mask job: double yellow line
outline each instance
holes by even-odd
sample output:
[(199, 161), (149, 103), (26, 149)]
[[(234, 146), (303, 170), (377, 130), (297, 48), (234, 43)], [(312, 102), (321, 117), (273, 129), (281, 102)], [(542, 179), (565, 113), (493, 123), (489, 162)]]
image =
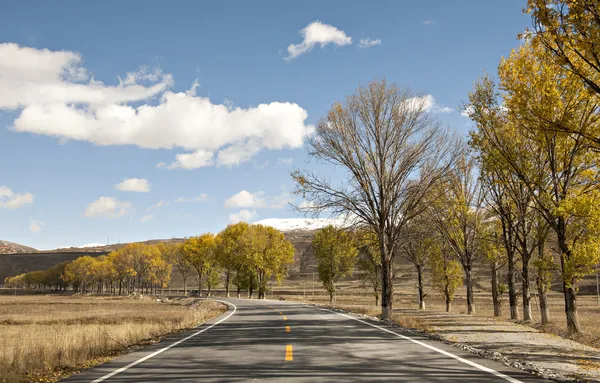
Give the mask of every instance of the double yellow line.
[[(293, 347), (291, 344), (287, 345), (286, 344), (285, 355), (285, 361), (293, 361)], [(291, 331), (291, 326), (287, 325), (285, 327), (286, 333), (292, 332)], [(283, 315), (283, 311), (279, 311), (279, 314), (283, 316), (283, 317), (282, 317), (284, 321), (287, 321), (287, 317)], [(277, 309), (271, 306), (268, 306), (271, 308), (277, 311), (278, 311)]]

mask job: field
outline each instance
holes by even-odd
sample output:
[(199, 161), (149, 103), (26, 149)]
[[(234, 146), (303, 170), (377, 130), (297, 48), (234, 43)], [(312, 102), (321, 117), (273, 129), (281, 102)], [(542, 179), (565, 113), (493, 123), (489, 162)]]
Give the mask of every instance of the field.
[(2, 382), (52, 382), (79, 369), (97, 364), (117, 355), (134, 345), (147, 344), (169, 333), (192, 327), (217, 315), (226, 309), (222, 304), (212, 301), (198, 301), (194, 299), (182, 299), (169, 302), (158, 302), (152, 299), (139, 299), (108, 297), (82, 297), (76, 296), (39, 295), (35, 296), (0, 296), (0, 369)]

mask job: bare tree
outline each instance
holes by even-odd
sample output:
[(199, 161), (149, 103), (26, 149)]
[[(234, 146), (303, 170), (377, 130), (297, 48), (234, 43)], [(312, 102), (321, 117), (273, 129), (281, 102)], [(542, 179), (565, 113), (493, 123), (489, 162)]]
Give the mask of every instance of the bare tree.
[(445, 192), (436, 202), (430, 205), (430, 212), (432, 220), (456, 257), (461, 264), (465, 275), (465, 282), (467, 290), (467, 314), (475, 314), (473, 283), (473, 266), (483, 253), (480, 248), (482, 243), (482, 229), (485, 211), (483, 207), (484, 195), (480, 180), (475, 171), (476, 164), (475, 157), (462, 152), (447, 184), (440, 186)]
[(445, 130), (440, 125), (428, 112), (427, 100), (384, 80), (371, 82), (366, 86), (361, 86), (343, 103), (338, 102), (333, 105), (327, 115), (316, 127), (316, 134), (308, 141), (307, 150), (310, 157), (323, 163), (337, 166), (336, 172), (342, 169), (340, 182), (334, 182), (328, 176), (309, 171), (296, 171), (291, 174), (297, 185), (296, 192), (312, 203), (296, 209), (302, 212), (317, 214), (324, 212), (334, 215), (349, 214), (359, 222), (371, 228), (377, 235), (382, 268), (382, 318), (390, 318), (393, 311), (393, 301), (394, 259), (400, 250), (397, 245), (407, 222), (423, 212), (422, 200), (438, 181), (448, 173), (459, 147), (458, 141)]

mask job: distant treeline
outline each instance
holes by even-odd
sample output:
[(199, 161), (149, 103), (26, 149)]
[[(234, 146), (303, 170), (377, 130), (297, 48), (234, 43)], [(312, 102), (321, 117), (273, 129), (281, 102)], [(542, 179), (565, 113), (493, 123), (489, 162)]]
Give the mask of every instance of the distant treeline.
[(288, 266), (292, 264), (295, 251), (294, 246), (286, 240), (281, 232), (271, 227), (260, 225), (252, 225), (242, 222), (230, 225), (217, 235), (209, 233), (187, 239), (182, 243), (168, 243), (148, 244), (136, 243), (128, 244), (106, 255), (97, 257), (81, 256), (72, 261), (60, 263), (46, 270), (34, 271), (5, 278), (5, 287), (66, 290), (71, 289), (79, 292), (90, 293), (130, 294), (134, 292), (156, 292), (169, 286), (172, 270), (175, 265), (183, 280), (185, 293), (187, 294), (187, 280), (194, 271), (198, 277), (198, 290), (200, 294), (204, 285), (209, 292), (220, 284), (222, 278), (228, 295), (231, 283), (235, 286), (239, 295), (242, 290), (248, 291), (250, 296), (257, 289), (259, 297), (264, 297), (267, 290), (267, 282), (272, 279), (280, 281), (286, 276)]

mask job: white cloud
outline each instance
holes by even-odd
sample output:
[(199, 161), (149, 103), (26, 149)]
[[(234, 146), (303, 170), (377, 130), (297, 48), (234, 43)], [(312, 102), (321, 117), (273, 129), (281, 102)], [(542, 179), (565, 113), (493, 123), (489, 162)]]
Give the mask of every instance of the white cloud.
[(262, 208), (268, 206), (264, 198), (264, 192), (251, 193), (245, 190), (242, 190), (225, 201), (224, 206), (226, 208)]
[(157, 162), (156, 168), (163, 168), (167, 166), (167, 164), (163, 162), (159, 162), (158, 164)]
[(242, 190), (225, 201), (224, 206), (226, 208), (251, 208), (258, 209), (262, 208), (279, 209), (286, 207), (288, 203), (293, 202), (293, 198), (289, 192), (284, 191), (279, 195), (270, 197), (266, 196), (266, 193), (262, 191), (251, 193), (245, 190)]
[(180, 168), (188, 170), (195, 169), (203, 167), (211, 166), (213, 163), (212, 159), (213, 157), (213, 152), (201, 150), (196, 151), (191, 153), (182, 153), (176, 155), (176, 161), (169, 165), (167, 169), (173, 169)]
[(29, 193), (16, 193), (8, 187), (4, 186), (0, 186), (0, 208), (17, 209), (22, 207), (28, 204), (32, 204), (34, 199), (33, 194)]
[(160, 208), (168, 204), (168, 201), (161, 200), (156, 203), (148, 208), (147, 211), (148, 211)]
[(367, 48), (372, 47), (377, 45), (381, 45), (381, 40), (379, 39), (361, 38), (357, 46), (360, 48)]
[(195, 197), (179, 197), (174, 200), (175, 203), (196, 202), (203, 202), (207, 200), (209, 196), (205, 193), (201, 193), (201, 194)]
[(421, 109), (425, 112), (436, 113), (449, 113), (453, 111), (453, 109), (448, 107), (443, 107), (437, 104), (435, 98), (430, 94), (420, 97), (415, 97), (407, 99), (404, 103), (408, 109)]
[(300, 55), (308, 52), (312, 50), (314, 46), (319, 44), (322, 48), (328, 44), (333, 44), (339, 46), (347, 45), (352, 43), (351, 37), (346, 35), (344, 31), (338, 29), (331, 25), (325, 24), (320, 21), (314, 21), (301, 30), (300, 33), (304, 40), (299, 44), (292, 44), (287, 47), (288, 55), (285, 59), (290, 60), (295, 58)]
[(140, 218), (140, 222), (142, 222), (142, 223), (150, 220), (153, 219), (154, 216), (151, 214), (148, 214), (144, 215), (144, 216)]
[(217, 156), (217, 164), (220, 166), (225, 166), (230, 167), (234, 165), (238, 165), (245, 162), (249, 161), (254, 155), (260, 151), (260, 145), (256, 142), (251, 140), (243, 144), (238, 144), (232, 145), (220, 151)]
[(40, 231), (45, 224), (45, 222), (38, 220), (31, 219), (29, 228), (32, 233), (36, 233)]
[(460, 112), (461, 116), (468, 118), (469, 118), (469, 115), (474, 112), (474, 110), (473, 106), (469, 105), (466, 108)]
[(279, 158), (277, 163), (279, 164), (290, 165), (292, 164), (292, 158)]
[(113, 197), (107, 197), (103, 196), (88, 205), (84, 213), (85, 217), (95, 217), (116, 218), (121, 217), (130, 213), (133, 207), (131, 203), (126, 201), (120, 201)]
[(115, 188), (120, 191), (137, 192), (141, 192), (145, 193), (150, 192), (151, 185), (148, 180), (144, 179), (136, 178), (130, 178), (124, 180), (118, 184), (115, 185)]
[(425, 20), (420, 23), (426, 25), (431, 25), (436, 24), (436, 21), (434, 20)]
[[(312, 133), (314, 126), (305, 124), (308, 112), (295, 103), (275, 102), (244, 108), (212, 103), (209, 98), (196, 96), (197, 82), (186, 92), (177, 93), (169, 90), (173, 83), (173, 76), (143, 66), (139, 71), (129, 73), (114, 86), (106, 85), (90, 76), (81, 65), (82, 59), (79, 54), (68, 51), (54, 51), (23, 47), (10, 43), (0, 45), (0, 109), (21, 110), (12, 127), (16, 131), (52, 136), (64, 141), (69, 140), (87, 141), (99, 145), (134, 145), (142, 148), (161, 149), (180, 149), (184, 151), (169, 168), (192, 169), (213, 164), (212, 153), (217, 153), (217, 164), (226, 166), (238, 164), (262, 150), (276, 150), (301, 147), (305, 138)], [(154, 97), (158, 99), (150, 103), (144, 101)]]
[(229, 215), (229, 219), (231, 223), (236, 223), (242, 221), (248, 222), (250, 220), (256, 216), (256, 212), (254, 211), (245, 210), (241, 210), (237, 213), (233, 213)]

